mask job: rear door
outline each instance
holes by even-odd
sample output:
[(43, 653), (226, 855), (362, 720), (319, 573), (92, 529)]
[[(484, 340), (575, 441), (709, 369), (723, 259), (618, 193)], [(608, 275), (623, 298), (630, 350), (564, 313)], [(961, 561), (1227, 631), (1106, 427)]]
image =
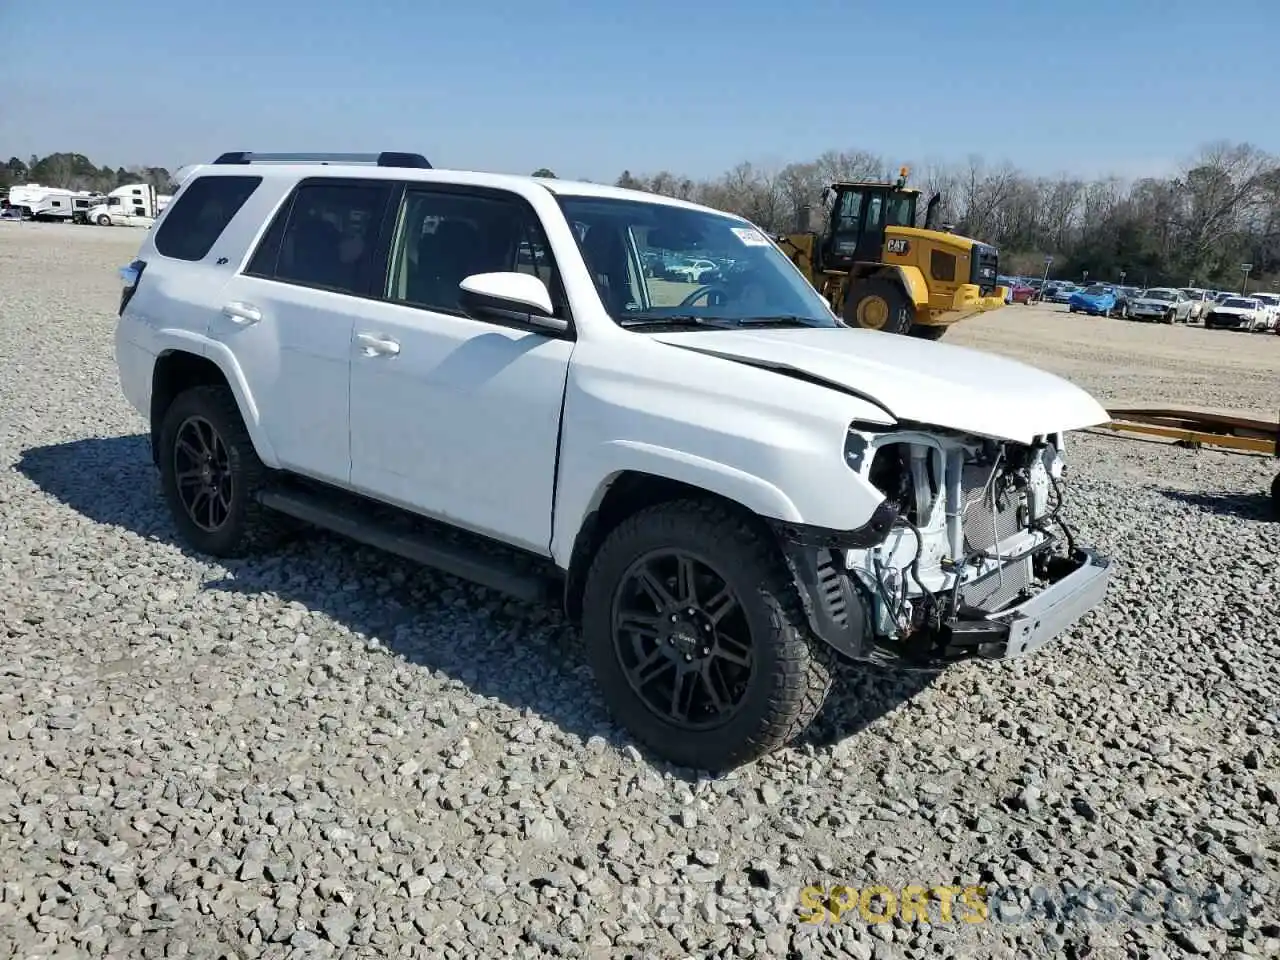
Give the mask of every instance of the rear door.
[(349, 398), (353, 319), (373, 288), (376, 271), (373, 253), (393, 189), (389, 181), (316, 177), (302, 180), (285, 200), (243, 270), (228, 282), (210, 328), (210, 336), (231, 349), (252, 391), (260, 422), (283, 468), (324, 481), (345, 484), (350, 480)]

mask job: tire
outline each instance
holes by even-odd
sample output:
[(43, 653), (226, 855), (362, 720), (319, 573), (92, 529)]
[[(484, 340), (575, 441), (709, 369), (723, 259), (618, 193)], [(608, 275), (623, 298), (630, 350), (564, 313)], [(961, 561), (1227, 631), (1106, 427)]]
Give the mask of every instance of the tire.
[(914, 324), (911, 329), (910, 335), (917, 338), (935, 341), (940, 340), (948, 330), (949, 325), (930, 325)]
[[(714, 502), (687, 500), (659, 504), (629, 517), (608, 535), (592, 562), (584, 587), (582, 633), (586, 655), (612, 715), (637, 739), (666, 760), (685, 767), (721, 772), (758, 759), (802, 733), (820, 710), (830, 687), (835, 654), (810, 631), (793, 582), (768, 537), (743, 518)], [(737, 697), (736, 711), (695, 728), (676, 719), (666, 705), (675, 699), (658, 681), (668, 675), (690, 677), (690, 688), (705, 696), (711, 684), (698, 675), (698, 662), (719, 675), (723, 701)], [(720, 578), (696, 591), (697, 614), (687, 617), (675, 579), (663, 577), (666, 552), (679, 551), (693, 558), (693, 568)], [(644, 637), (615, 630), (615, 613), (630, 602), (645, 610), (633, 616), (653, 624)], [(707, 592), (725, 596), (718, 583), (736, 599), (712, 627), (704, 619)], [(656, 591), (631, 594), (636, 569), (647, 565), (668, 596), (662, 604)], [(659, 665), (648, 679), (634, 687), (622, 660), (631, 657)], [(749, 673), (713, 653), (727, 643), (726, 651), (750, 650)], [(681, 609), (679, 626), (667, 627), (671, 609)], [(640, 691), (647, 689), (663, 707), (651, 706)], [(737, 670), (737, 687), (724, 680)], [(713, 639), (701, 648), (703, 631)]]
[[(271, 473), (258, 458), (231, 391), (224, 386), (199, 386), (178, 395), (163, 416), (159, 434), (161, 487), (181, 539), (198, 552), (224, 558), (243, 556), (276, 543), (285, 528), (282, 520), (264, 509), (256, 500), (256, 493), (267, 484)], [(205, 486), (196, 479), (179, 485), (177, 466), (179, 458), (194, 472), (194, 459), (188, 451), (201, 444), (191, 442), (193, 429), (210, 445), (225, 452), (225, 469), (214, 469), (214, 482), (209, 486), (219, 491), (219, 504), (209, 508), (210, 494), (200, 499), (192, 510), (193, 486)]]
[[(848, 325), (859, 328), (872, 329), (895, 334), (909, 334), (914, 323), (914, 307), (901, 288), (894, 282), (883, 279), (871, 279), (851, 287), (846, 297), (843, 318)], [(884, 322), (876, 326), (873, 318), (884, 310)]]
[(1176, 319), (1176, 315), (1174, 311), (1170, 311), (1163, 317), (1163, 322), (1168, 325), (1173, 325)]
[(1277, 474), (1273, 480), (1271, 487), (1271, 495), (1273, 518), (1280, 522), (1280, 474)]
[(103, 226), (110, 226), (111, 222), (110, 217), (104, 214), (98, 216), (96, 221), (98, 225)]

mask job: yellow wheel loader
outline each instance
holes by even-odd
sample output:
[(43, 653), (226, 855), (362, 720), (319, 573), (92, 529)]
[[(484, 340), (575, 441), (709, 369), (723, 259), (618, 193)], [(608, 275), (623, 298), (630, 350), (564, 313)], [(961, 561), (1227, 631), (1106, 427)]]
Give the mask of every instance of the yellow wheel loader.
[(801, 211), (802, 221), (797, 232), (774, 238), (848, 325), (932, 339), (939, 339), (948, 327), (961, 319), (1005, 306), (1008, 290), (998, 284), (998, 252), (993, 246), (937, 228), (935, 221), (940, 198), (937, 193), (928, 201), (924, 229), (915, 227), (920, 190), (906, 186), (908, 170), (904, 166), (896, 182), (838, 182), (824, 189), (823, 200), (827, 210), (827, 226), (822, 236), (810, 229), (808, 208)]

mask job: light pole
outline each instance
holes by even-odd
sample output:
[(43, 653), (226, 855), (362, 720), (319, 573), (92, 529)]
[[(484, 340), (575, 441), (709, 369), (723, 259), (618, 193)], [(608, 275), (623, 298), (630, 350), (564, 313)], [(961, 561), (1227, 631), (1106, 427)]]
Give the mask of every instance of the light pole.
[(1253, 265), (1250, 263), (1245, 263), (1240, 265), (1243, 274), (1242, 291), (1242, 296), (1246, 294), (1247, 292), (1248, 277)]
[(1049, 269), (1054, 259), (1051, 255), (1045, 257), (1044, 266), (1044, 271), (1042, 279), (1042, 285), (1037, 299), (1043, 299), (1048, 277)]
[(1127, 275), (1126, 271), (1122, 270), (1119, 273), (1119, 285), (1123, 287), (1125, 279)]

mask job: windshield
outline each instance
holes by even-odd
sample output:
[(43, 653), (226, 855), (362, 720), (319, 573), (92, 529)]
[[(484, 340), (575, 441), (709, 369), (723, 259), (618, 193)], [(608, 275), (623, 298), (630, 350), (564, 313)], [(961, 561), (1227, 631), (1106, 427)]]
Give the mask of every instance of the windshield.
[(1280, 305), (1280, 296), (1272, 295), (1259, 295), (1255, 298), (1264, 304), (1271, 306)]
[(775, 321), (818, 327), (840, 326), (824, 300), (768, 237), (739, 219), (650, 201), (564, 196), (557, 199), (570, 225), (605, 306), (613, 319), (623, 325), (670, 322), (724, 326)]
[(1083, 293), (1087, 295), (1091, 295), (1095, 296), (1105, 294), (1111, 291), (1106, 287), (1101, 285), (1094, 285), (1085, 289)]
[(1165, 301), (1173, 301), (1175, 298), (1173, 293), (1167, 290), (1152, 289), (1147, 291), (1142, 295), (1146, 299), (1153, 299)]
[(916, 205), (917, 195), (912, 193), (895, 193), (890, 195), (886, 224), (892, 226), (915, 227)]
[(1231, 297), (1224, 301), (1223, 306), (1228, 307), (1243, 308), (1252, 309), (1256, 307), (1254, 300), (1235, 297)]

